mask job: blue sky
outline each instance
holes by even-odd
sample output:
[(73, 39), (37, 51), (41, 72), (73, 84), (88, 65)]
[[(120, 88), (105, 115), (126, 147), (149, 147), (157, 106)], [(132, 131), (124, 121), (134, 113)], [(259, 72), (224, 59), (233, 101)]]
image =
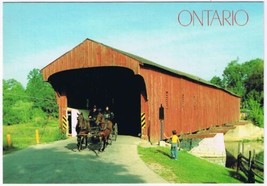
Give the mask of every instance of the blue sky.
[[(229, 62), (238, 58), (241, 63), (256, 58), (264, 58), (263, 2), (251, 3), (238, 2), (234, 3), (182, 3), (178, 2), (174, 3), (102, 3), (3, 3), (3, 79), (9, 79), (14, 78), (26, 86), (28, 73), (35, 68), (41, 69), (63, 54), (71, 49), (87, 38), (100, 42), (115, 48), (141, 56), (164, 66), (198, 76), (209, 81), (214, 76), (220, 76)], [(217, 10), (220, 14), (223, 10), (232, 11), (245, 10), (249, 16), (248, 24), (244, 26), (221, 26), (217, 24), (200, 26), (199, 25), (184, 27), (178, 24), (178, 13), (184, 10), (195, 11), (200, 15), (203, 10)], [(239, 22), (246, 16), (239, 14)], [(189, 21), (184, 15), (182, 21)]]

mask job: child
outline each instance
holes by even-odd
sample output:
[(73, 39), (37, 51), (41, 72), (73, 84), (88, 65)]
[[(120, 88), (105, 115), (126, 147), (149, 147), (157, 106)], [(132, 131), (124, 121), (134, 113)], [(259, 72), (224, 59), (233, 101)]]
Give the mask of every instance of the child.
[(169, 137), (171, 140), (171, 158), (177, 160), (178, 156), (178, 143), (179, 145), (179, 149), (180, 147), (180, 141), (177, 135), (177, 134), (176, 130), (173, 130), (172, 133), (173, 135), (170, 137)]

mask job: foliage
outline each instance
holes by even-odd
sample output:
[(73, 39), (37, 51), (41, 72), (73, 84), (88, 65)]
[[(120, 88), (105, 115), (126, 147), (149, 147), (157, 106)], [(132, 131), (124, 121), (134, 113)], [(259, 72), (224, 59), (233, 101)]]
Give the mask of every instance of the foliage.
[(27, 122), (30, 120), (31, 116), (31, 112), (32, 104), (31, 102), (26, 102), (21, 100), (17, 100), (19, 101), (16, 101), (14, 105), (11, 106), (11, 113), (15, 114), (14, 115), (14, 121), (12, 121), (16, 124), (20, 123)]
[[(36, 144), (35, 136), (35, 132), (38, 128), (40, 139), (40, 143), (45, 143), (63, 139), (66, 139), (66, 136), (61, 134), (63, 133), (58, 129), (58, 124), (56, 119), (50, 119), (41, 125), (40, 125), (34, 122), (17, 124), (8, 126), (7, 125), (3, 126), (3, 147), (4, 153), (13, 152), (11, 151), (23, 149)], [(11, 138), (11, 145), (12, 146), (8, 147), (6, 138), (7, 134), (10, 134)]]
[(29, 73), (28, 77), (28, 81), (26, 91), (30, 99), (33, 103), (33, 107), (41, 109), (46, 113), (51, 115), (51, 113), (54, 117), (58, 116), (56, 114), (58, 109), (57, 107), (55, 95), (54, 91), (49, 83), (43, 81), (42, 76), (39, 70), (38, 69), (34, 69)]
[(220, 79), (219, 77), (215, 76), (210, 80), (210, 82), (228, 90), (242, 97), (241, 108), (243, 110), (248, 110), (248, 119), (252, 120), (256, 125), (263, 127), (263, 114), (264, 92), (263, 88), (264, 76), (264, 64), (263, 60), (259, 59), (256, 59), (239, 64), (238, 61), (231, 61), (225, 69), (222, 76), (224, 78)]
[(246, 98), (252, 98), (258, 102), (259, 102), (262, 107), (263, 105), (263, 94), (264, 72), (264, 68), (263, 63), (260, 62), (255, 64), (251, 71), (252, 71), (251, 73), (245, 81), (244, 83), (246, 90)]
[(27, 116), (20, 115), (18, 114), (23, 114), (23, 106), (27, 107), (27, 112), (31, 103), (28, 100), (24, 89), (21, 83), (13, 79), (9, 79), (11, 80), (3, 80), (3, 122), (4, 124), (8, 124), (19, 123), (21, 119), (23, 121), (27, 120)]
[(241, 64), (237, 63), (237, 61), (231, 61), (225, 69), (223, 73), (223, 82), (224, 88), (225, 88), (241, 96), (243, 96), (245, 91), (244, 84), (243, 86), (244, 82), (246, 76)]
[(221, 79), (219, 78), (221, 77), (215, 76), (209, 81), (212, 83), (220, 87), (223, 87), (223, 83)]
[(235, 174), (234, 171), (219, 165), (214, 164), (202, 159), (196, 157), (192, 155), (185, 151), (179, 151), (178, 156), (178, 161), (169, 158), (169, 153), (170, 149), (165, 147), (155, 147), (145, 148), (138, 145), (138, 152), (142, 160), (153, 170), (168, 181), (172, 183), (240, 183), (240, 181), (232, 176)]
[(56, 101), (55, 93), (49, 83), (43, 81), (40, 71), (37, 69), (33, 69), (28, 76), (28, 82), (26, 90), (21, 83), (14, 79), (3, 80), (3, 124), (6, 125), (25, 123), (32, 121), (36, 123), (40, 122), (40, 124), (44, 122), (48, 116), (57, 117), (58, 113), (58, 109)]
[(263, 109), (260, 104), (260, 103), (255, 100), (250, 98), (247, 102), (247, 106), (250, 110), (248, 115), (248, 119), (249, 119), (253, 122), (258, 126), (263, 128), (264, 126), (264, 118)]

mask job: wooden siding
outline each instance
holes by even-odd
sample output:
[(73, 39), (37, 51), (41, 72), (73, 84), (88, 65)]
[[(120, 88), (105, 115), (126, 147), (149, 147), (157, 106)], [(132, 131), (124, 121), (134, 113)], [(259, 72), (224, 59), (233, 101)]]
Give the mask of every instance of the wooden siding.
[[(75, 69), (99, 67), (124, 67), (132, 70), (135, 74), (139, 74), (143, 77), (146, 88), (146, 97), (140, 92), (141, 100), (140, 98), (141, 106), (140, 111), (146, 113), (146, 127), (143, 136), (148, 137), (151, 141), (160, 139), (160, 131), (159, 108), (161, 103), (165, 109), (164, 130), (167, 135), (170, 135), (172, 130), (175, 129), (181, 134), (190, 133), (202, 129), (208, 128), (212, 126), (221, 125), (228, 123), (233, 123), (239, 121), (240, 105), (240, 98), (224, 90), (203, 83), (172, 72), (168, 72), (164, 69), (154, 66), (146, 64), (141, 61), (128, 55), (124, 54), (117, 50), (99, 43), (86, 39), (86, 40), (45, 67), (41, 71), (46, 82), (50, 76), (63, 71)], [(67, 104), (67, 100), (66, 93), (61, 93), (57, 98), (59, 106), (59, 119), (61, 124), (62, 116), (66, 114)]]
[(57, 103), (59, 107), (59, 123), (61, 130), (62, 128), (62, 121), (64, 115), (66, 118), (67, 114), (67, 98), (65, 94), (66, 93), (61, 93), (61, 95), (57, 93), (56, 92)]
[(165, 112), (164, 125), (164, 132), (169, 136), (174, 128), (181, 134), (189, 133), (214, 126), (237, 122), (239, 119), (239, 112), (240, 98), (226, 92), (220, 89), (218, 89), (185, 79), (184, 78), (168, 74), (155, 69), (142, 67), (139, 71), (144, 79), (147, 89), (148, 101), (146, 102), (142, 100), (141, 106), (147, 105), (145, 109), (147, 112), (146, 117), (150, 125), (147, 129), (146, 133), (149, 133), (152, 140), (158, 140), (160, 135), (160, 131), (159, 108), (162, 103)]
[(140, 66), (138, 61), (123, 54), (111, 48), (96, 42), (86, 39), (86, 40), (74, 48), (57, 59), (45, 67), (41, 71), (46, 82), (50, 76), (58, 72), (75, 69), (84, 68), (111, 66), (123, 67), (131, 69), (136, 74), (138, 74)]

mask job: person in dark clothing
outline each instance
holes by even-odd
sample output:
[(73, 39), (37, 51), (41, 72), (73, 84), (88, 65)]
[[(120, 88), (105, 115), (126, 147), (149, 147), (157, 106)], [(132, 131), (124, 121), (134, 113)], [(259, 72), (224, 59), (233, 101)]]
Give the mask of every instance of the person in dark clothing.
[(99, 113), (97, 110), (96, 104), (95, 106), (94, 104), (93, 110), (90, 112), (89, 117), (89, 121), (91, 122), (91, 126), (94, 127), (96, 126), (96, 122), (97, 116)]
[(105, 111), (103, 113), (105, 120), (109, 120), (112, 121), (114, 117), (114, 113), (110, 111), (108, 106), (106, 106)]

